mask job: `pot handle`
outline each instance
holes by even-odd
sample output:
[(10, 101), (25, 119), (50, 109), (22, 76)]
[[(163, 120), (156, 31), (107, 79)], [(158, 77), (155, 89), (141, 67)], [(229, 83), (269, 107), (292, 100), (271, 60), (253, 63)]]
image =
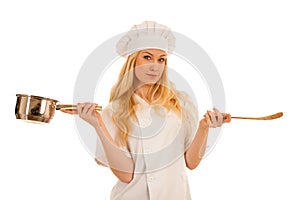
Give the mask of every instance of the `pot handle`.
[[(64, 109), (65, 110), (77, 110), (77, 105), (67, 104), (58, 104), (60, 105), (56, 105), (56, 110)], [(95, 109), (95, 110), (100, 111), (102, 111), (102, 106), (97, 106)]]

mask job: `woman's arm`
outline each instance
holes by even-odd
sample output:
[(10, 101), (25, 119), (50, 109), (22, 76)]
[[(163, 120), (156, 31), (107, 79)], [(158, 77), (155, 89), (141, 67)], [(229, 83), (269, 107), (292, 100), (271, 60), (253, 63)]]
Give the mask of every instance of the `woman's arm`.
[[(185, 157), (186, 165), (188, 168), (192, 170), (196, 168), (199, 164), (203, 157), (205, 153), (207, 141), (209, 130), (210, 127), (214, 128), (222, 126), (223, 123), (227, 123), (231, 121), (231, 117), (230, 114), (227, 114), (221, 113), (216, 109), (214, 109), (214, 112), (209, 111), (206, 113), (204, 118), (200, 120), (197, 132), (196, 133), (195, 137), (192, 143), (188, 149), (185, 153)], [(225, 116), (225, 121), (224, 119)]]
[(198, 129), (196, 133), (195, 137), (192, 143), (188, 149), (185, 153), (185, 157), (186, 165), (188, 168), (192, 170), (196, 168), (199, 164), (201, 160), (204, 155), (206, 147), (209, 129), (209, 127), (203, 126), (201, 122), (203, 120), (201, 120), (199, 124)]
[[(109, 167), (118, 179), (123, 182), (128, 183), (133, 179), (134, 165), (133, 159), (127, 155), (125, 151), (120, 148), (111, 135), (108, 131), (103, 120), (101, 115), (94, 109), (98, 104), (90, 103), (78, 103), (77, 106), (77, 111), (73, 111), (61, 110), (63, 112), (71, 114), (78, 114), (80, 118), (84, 120), (94, 127), (101, 142), (103, 146), (104, 152), (108, 162)], [(97, 164), (103, 165), (103, 163), (95, 158)]]
[(123, 182), (128, 183), (133, 179), (134, 163), (132, 158), (128, 157), (124, 151), (119, 147), (118, 146), (114, 140), (108, 132), (104, 124), (101, 115), (98, 119), (99, 123), (99, 126), (96, 126), (95, 129), (102, 143), (103, 147), (109, 166), (111, 170), (119, 180)]

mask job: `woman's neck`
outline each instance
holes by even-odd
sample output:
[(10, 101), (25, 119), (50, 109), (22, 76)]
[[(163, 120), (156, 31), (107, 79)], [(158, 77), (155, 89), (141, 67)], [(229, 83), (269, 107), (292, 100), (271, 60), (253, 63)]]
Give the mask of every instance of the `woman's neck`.
[(151, 95), (149, 91), (151, 90), (152, 86), (153, 85), (144, 85), (140, 87), (138, 87), (135, 91), (135, 93), (148, 102), (150, 101)]

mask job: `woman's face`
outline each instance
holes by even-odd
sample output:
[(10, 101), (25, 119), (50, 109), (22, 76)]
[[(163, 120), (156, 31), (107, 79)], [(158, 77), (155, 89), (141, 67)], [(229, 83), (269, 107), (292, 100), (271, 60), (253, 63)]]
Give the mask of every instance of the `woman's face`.
[(135, 70), (134, 69), (135, 76), (140, 83), (145, 84), (153, 84), (157, 83), (160, 79), (163, 73), (166, 63), (166, 61), (167, 55), (165, 51), (157, 49), (145, 49), (147, 50), (142, 50), (138, 53), (136, 61)]

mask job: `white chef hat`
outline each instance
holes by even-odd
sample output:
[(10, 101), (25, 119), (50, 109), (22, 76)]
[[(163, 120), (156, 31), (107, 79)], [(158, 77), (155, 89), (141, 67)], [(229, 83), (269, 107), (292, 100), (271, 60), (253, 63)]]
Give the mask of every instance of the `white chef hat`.
[(171, 54), (175, 47), (175, 38), (170, 29), (166, 26), (157, 23), (153, 21), (146, 21), (141, 24), (134, 25), (128, 33), (119, 40), (116, 46), (118, 55), (125, 57), (131, 54), (140, 50), (153, 48), (156, 49), (160, 49), (165, 51)]

